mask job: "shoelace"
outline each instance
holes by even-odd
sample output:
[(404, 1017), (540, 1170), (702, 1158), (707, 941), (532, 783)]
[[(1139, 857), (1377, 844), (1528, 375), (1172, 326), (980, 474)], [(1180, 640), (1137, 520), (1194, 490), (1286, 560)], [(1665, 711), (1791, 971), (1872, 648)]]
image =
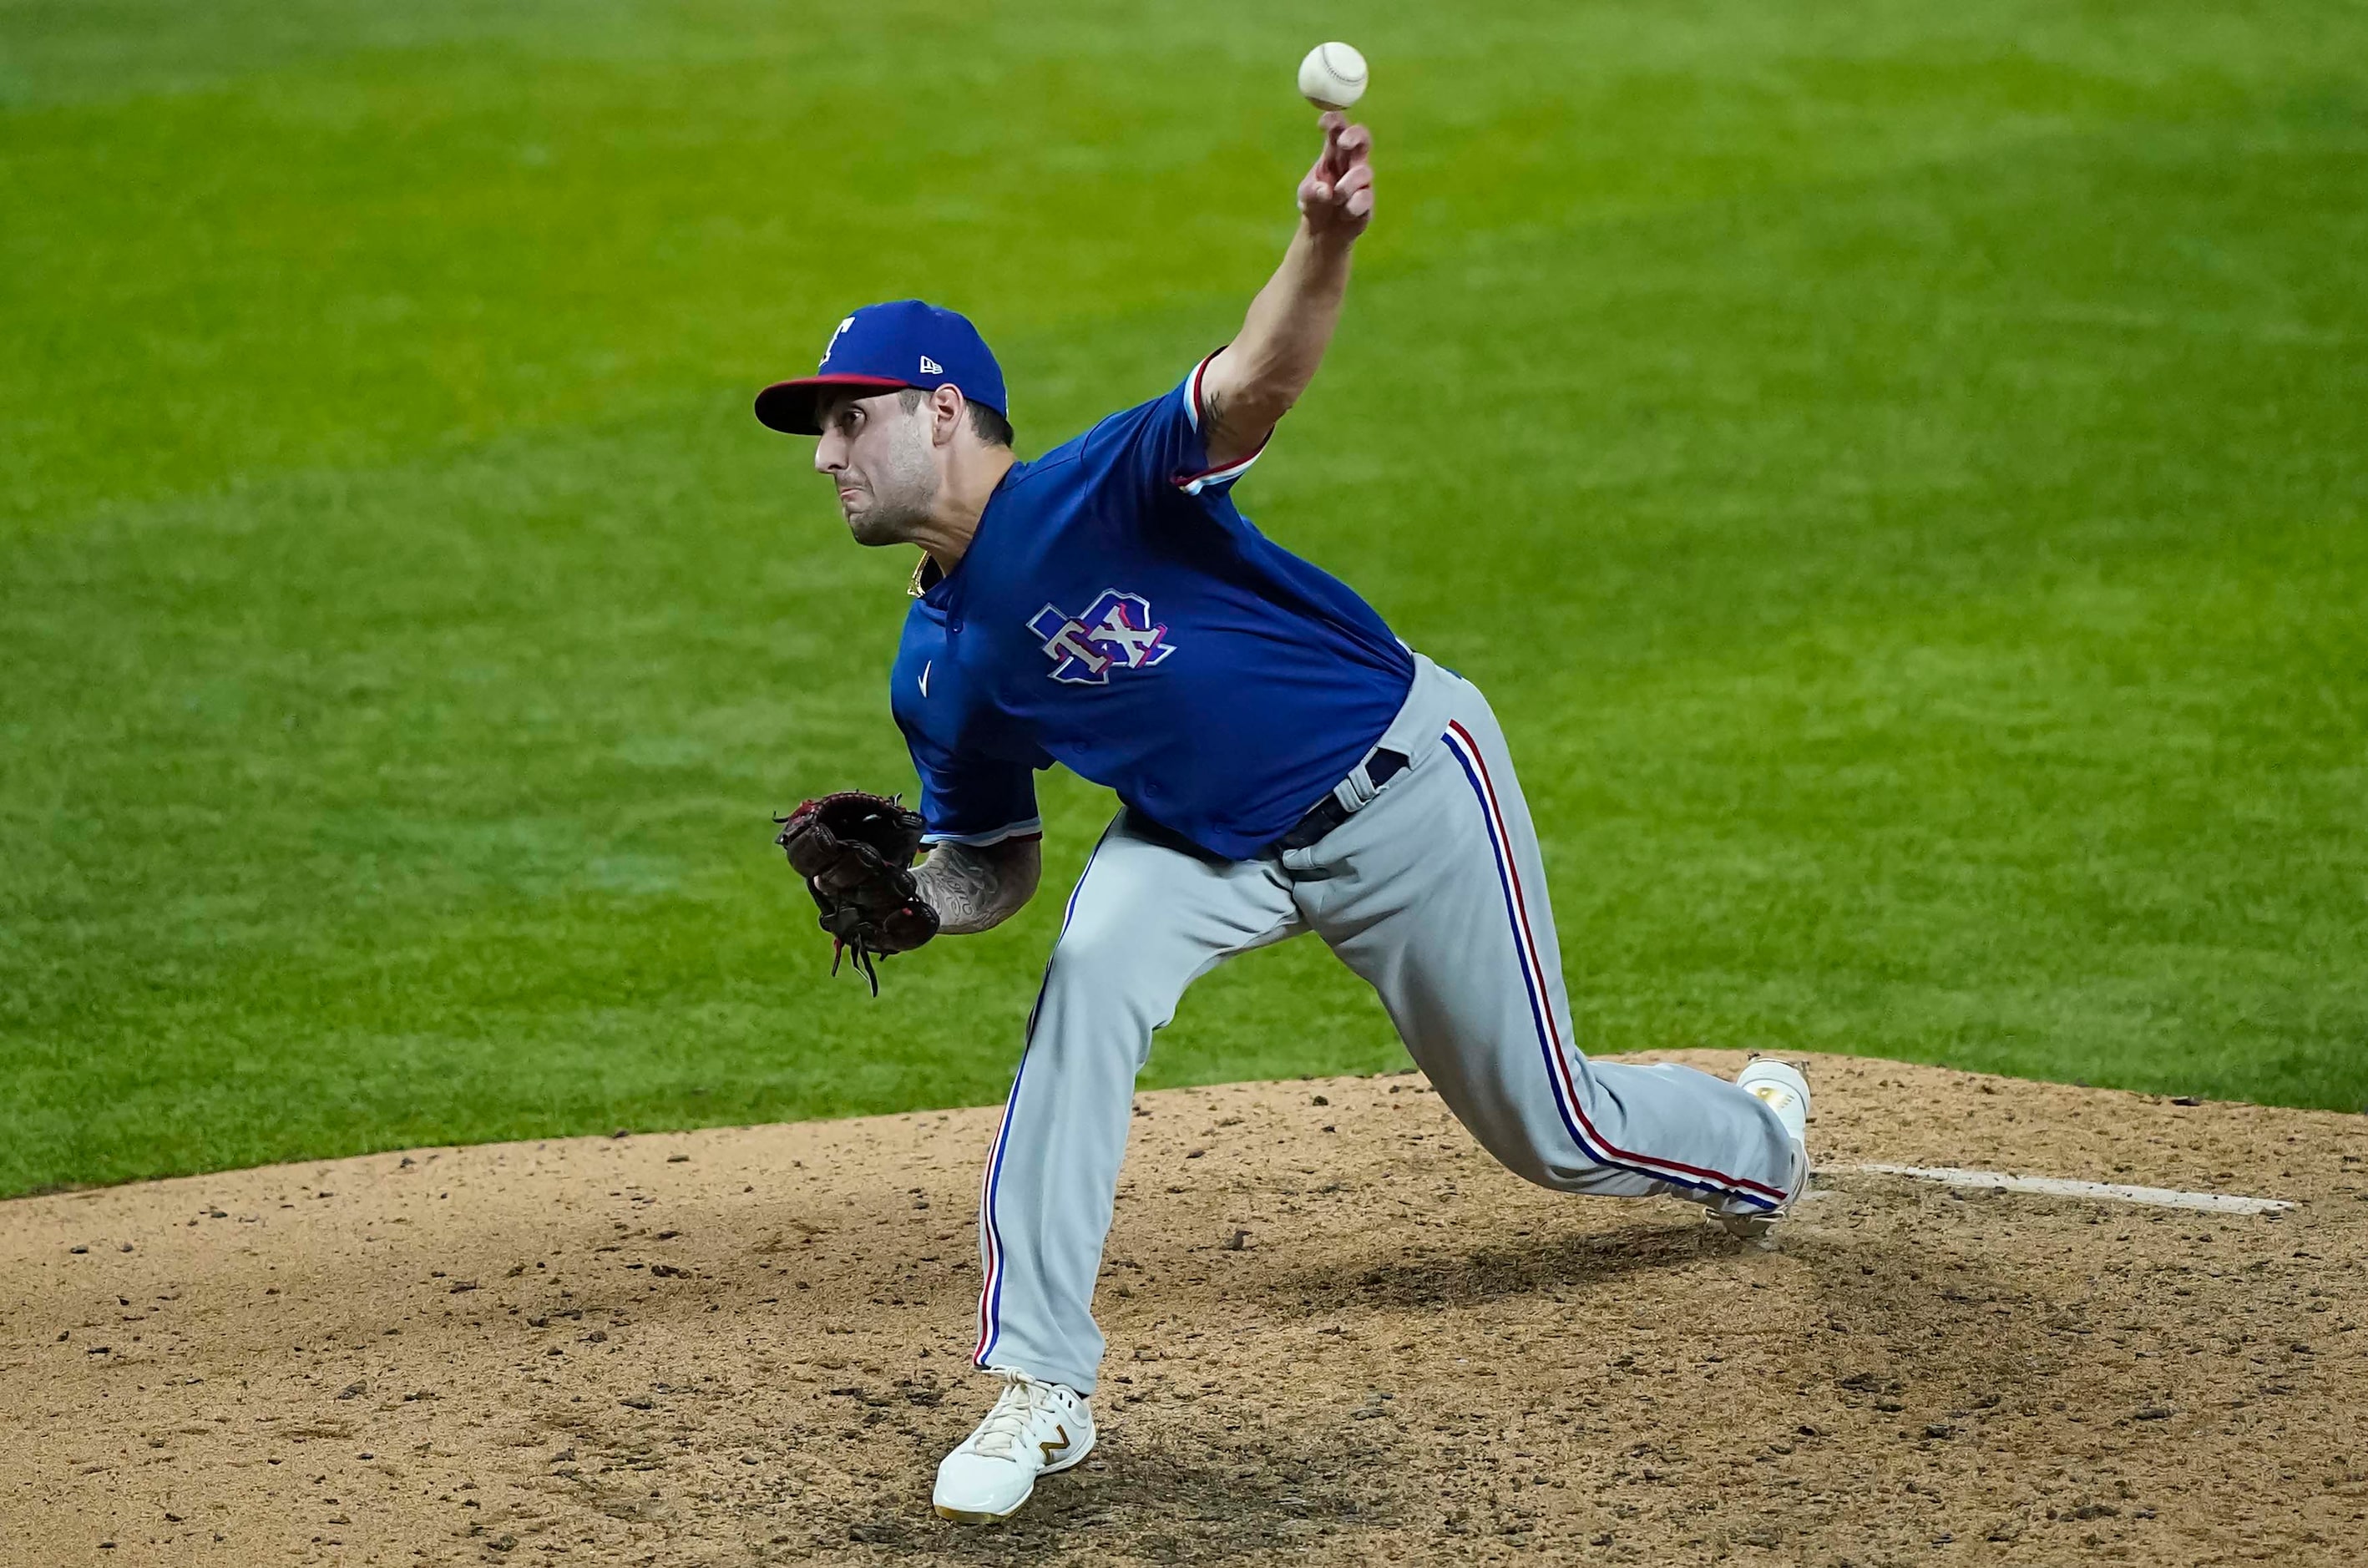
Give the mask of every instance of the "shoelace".
[(998, 1372), (1008, 1385), (971, 1441), (975, 1452), (995, 1457), (1017, 1457), (1022, 1449), (1028, 1429), (1040, 1412), (1040, 1397), (1049, 1405), (1052, 1396), (1048, 1387), (1040, 1393), (1040, 1386), (1017, 1373)]

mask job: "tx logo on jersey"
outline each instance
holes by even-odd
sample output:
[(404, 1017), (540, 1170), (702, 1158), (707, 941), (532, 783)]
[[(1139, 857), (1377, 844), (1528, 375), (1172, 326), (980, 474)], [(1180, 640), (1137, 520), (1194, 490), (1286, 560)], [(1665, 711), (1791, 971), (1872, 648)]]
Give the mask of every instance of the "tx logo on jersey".
[(1153, 623), (1146, 598), (1110, 588), (1102, 593), (1082, 617), (1071, 617), (1050, 603), (1029, 621), (1030, 629), (1042, 640), (1044, 653), (1055, 662), (1050, 677), (1065, 683), (1104, 685), (1114, 668), (1137, 669), (1157, 665), (1174, 651), (1167, 640), (1167, 627)]

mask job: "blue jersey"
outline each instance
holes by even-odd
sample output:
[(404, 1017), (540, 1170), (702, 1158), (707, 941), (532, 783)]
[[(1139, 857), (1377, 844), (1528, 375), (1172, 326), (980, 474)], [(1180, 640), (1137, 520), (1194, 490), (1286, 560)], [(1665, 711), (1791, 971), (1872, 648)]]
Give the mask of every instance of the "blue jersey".
[(911, 605), (892, 676), (892, 707), (918, 771), (927, 841), (985, 844), (1039, 830), (1032, 772), (1059, 761), (1158, 824), (1223, 858), (1247, 858), (1279, 838), (1355, 767), (1393, 720), (1411, 686), (1414, 660), (1377, 614), (1341, 582), (1269, 541), (1233, 506), (1228, 487), (1258, 455), (1221, 469), (1210, 465), (1201, 434), (1202, 363), (1175, 392), (1110, 417), (1035, 461), (1015, 464), (992, 495), (963, 558)]

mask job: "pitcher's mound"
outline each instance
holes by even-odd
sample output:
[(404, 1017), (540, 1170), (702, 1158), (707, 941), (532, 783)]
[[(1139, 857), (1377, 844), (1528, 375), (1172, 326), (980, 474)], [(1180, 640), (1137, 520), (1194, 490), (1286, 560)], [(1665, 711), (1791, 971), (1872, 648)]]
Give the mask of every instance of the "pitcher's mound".
[[(0, 1204), (0, 1556), (16, 1562), (754, 1563), (791, 1561), (1483, 1561), (1821, 1563), (2351, 1562), (2368, 1529), (2368, 1119), (2095, 1092), (1832, 1057), (1812, 1062), (1822, 1185), (1770, 1253), (1713, 1235), (1682, 1206), (1555, 1198), (1497, 1169), (1411, 1074), (1144, 1095), (1098, 1304), (1110, 1335), (1098, 1455), (996, 1529), (943, 1525), (927, 1506), (934, 1462), (982, 1414), (990, 1387), (965, 1366), (975, 1308), (975, 1187), (995, 1111), (380, 1155)], [(2291, 1210), (2238, 1214), (1957, 1186), (1838, 1169), (1877, 1162), (2291, 1199)], [(1699, 1052), (1695, 1064), (1732, 1074), (1739, 1056)]]

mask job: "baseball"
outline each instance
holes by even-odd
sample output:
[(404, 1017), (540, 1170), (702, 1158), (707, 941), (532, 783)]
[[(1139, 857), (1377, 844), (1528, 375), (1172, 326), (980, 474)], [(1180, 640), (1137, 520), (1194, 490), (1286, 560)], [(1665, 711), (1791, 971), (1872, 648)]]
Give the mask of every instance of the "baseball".
[(1315, 106), (1325, 110), (1346, 109), (1356, 103), (1368, 86), (1368, 65), (1360, 51), (1347, 43), (1333, 41), (1321, 44), (1308, 53), (1299, 66), (1298, 87), (1303, 96)]

